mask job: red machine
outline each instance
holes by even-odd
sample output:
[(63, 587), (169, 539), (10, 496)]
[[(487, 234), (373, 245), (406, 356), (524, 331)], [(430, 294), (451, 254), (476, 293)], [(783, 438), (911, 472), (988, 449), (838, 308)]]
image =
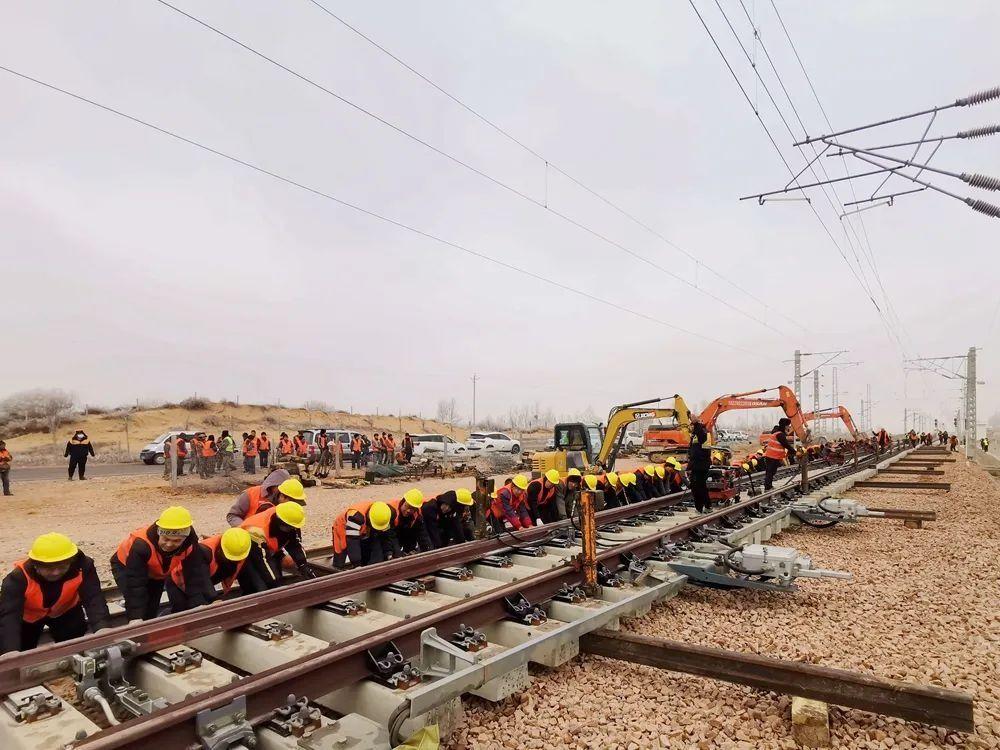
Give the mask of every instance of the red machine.
[(841, 419), (852, 439), (856, 441), (864, 438), (855, 425), (851, 415), (847, 408), (843, 406), (838, 406), (831, 409), (814, 412), (804, 413), (803, 418), (806, 422), (825, 419)]

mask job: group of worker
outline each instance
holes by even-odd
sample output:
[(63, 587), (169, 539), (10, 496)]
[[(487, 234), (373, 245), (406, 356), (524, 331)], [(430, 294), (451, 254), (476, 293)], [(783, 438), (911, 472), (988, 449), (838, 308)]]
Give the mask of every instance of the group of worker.
[[(112, 575), (123, 598), (126, 617), (130, 624), (160, 615), (162, 594), (166, 593), (171, 613), (209, 604), (228, 593), (238, 581), (240, 593), (255, 593), (280, 585), (288, 558), (303, 578), (316, 577), (307, 562), (299, 533), (305, 522), (305, 493), (301, 482), (278, 469), (265, 482), (244, 492), (230, 510), (228, 530), (205, 538), (198, 536), (190, 511), (177, 505), (164, 509), (153, 523), (134, 530), (120, 543), (110, 560)], [(33, 649), (46, 625), (54, 641), (68, 640), (106, 627), (111, 618), (93, 560), (65, 535), (53, 532), (37, 537), (25, 559), (17, 562), (0, 587), (0, 652)]]

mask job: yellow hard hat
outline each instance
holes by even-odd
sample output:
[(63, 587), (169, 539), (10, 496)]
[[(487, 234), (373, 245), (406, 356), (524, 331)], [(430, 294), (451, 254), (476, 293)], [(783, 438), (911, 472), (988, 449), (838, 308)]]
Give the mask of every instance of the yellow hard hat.
[(583, 475), (583, 480), (591, 491), (595, 490), (597, 486), (598, 479), (595, 475), (591, 474)]
[(743, 463), (742, 462), (741, 467), (744, 471), (749, 471), (751, 466), (747, 463)]
[(253, 541), (251, 535), (247, 530), (240, 527), (234, 527), (226, 530), (221, 537), (221, 546), (224, 557), (231, 561), (241, 561), (247, 558)]
[(458, 503), (468, 506), (474, 505), (474, 503), (471, 491), (466, 488), (458, 488), (456, 491), (456, 496)]
[(373, 529), (377, 531), (384, 531), (388, 529), (391, 521), (392, 513), (390, 506), (384, 502), (378, 501), (373, 503), (369, 510), (369, 521)]
[(632, 472), (628, 472), (621, 475), (621, 480), (626, 486), (630, 486), (636, 484), (636, 474)]
[(547, 480), (552, 484), (557, 484), (560, 479), (560, 475), (558, 470), (554, 469), (549, 469), (551, 470), (546, 471), (544, 475)]
[(29, 559), (42, 563), (55, 563), (67, 560), (75, 556), (79, 548), (65, 535), (53, 532), (39, 536), (35, 539), (28, 554)]
[(277, 515), (282, 522), (294, 528), (298, 529), (302, 528), (305, 522), (305, 511), (302, 505), (294, 502), (290, 503), (282, 503), (276, 506), (275, 510)]
[(424, 501), (423, 493), (418, 489), (413, 488), (404, 493), (403, 499), (407, 504), (416, 509), (420, 509)]
[(675, 458), (672, 457), (667, 460), (667, 463), (671, 465), (675, 469), (679, 471), (682, 467), (679, 461)]
[(665, 474), (666, 472), (664, 466), (656, 466), (655, 469), (656, 476), (659, 478), (665, 478)]
[(186, 508), (179, 506), (172, 506), (165, 509), (158, 518), (156, 524), (159, 528), (167, 530), (177, 530), (189, 528), (193, 525), (193, 520), (191, 514)]
[(619, 482), (619, 475), (613, 471), (609, 471), (605, 475), (609, 482), (613, 485)]
[(574, 468), (570, 468), (567, 473), (568, 476), (577, 476), (577, 477), (581, 476), (581, 472), (578, 469)]
[(283, 495), (293, 500), (304, 504), (306, 499), (303, 486), (300, 480), (295, 478), (289, 478), (281, 483), (278, 487), (278, 492)]
[(518, 488), (522, 490), (526, 490), (529, 483), (528, 479), (522, 474), (518, 474), (513, 477), (513, 484)]
[(651, 464), (644, 466), (644, 470), (647, 476), (654, 476), (656, 469), (655, 465)]

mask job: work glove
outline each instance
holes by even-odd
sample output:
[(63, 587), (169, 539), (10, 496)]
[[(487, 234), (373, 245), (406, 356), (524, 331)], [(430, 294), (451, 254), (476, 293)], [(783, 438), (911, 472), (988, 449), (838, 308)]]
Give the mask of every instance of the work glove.
[(309, 565), (305, 565), (298, 568), (298, 571), (302, 578), (307, 579), (314, 579), (318, 577), (317, 573)]
[(535, 521), (535, 525), (537, 526), (541, 526), (543, 522), (542, 521), (540, 518), (536, 518)]
[(263, 546), (266, 542), (266, 535), (263, 529), (256, 527), (249, 527), (247, 530), (254, 542), (259, 545)]

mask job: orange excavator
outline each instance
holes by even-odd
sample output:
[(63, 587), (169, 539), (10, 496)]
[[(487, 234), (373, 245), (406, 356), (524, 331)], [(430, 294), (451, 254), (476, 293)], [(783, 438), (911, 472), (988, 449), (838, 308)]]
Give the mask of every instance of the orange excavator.
[(851, 415), (847, 408), (841, 405), (834, 408), (813, 412), (805, 413), (802, 418), (807, 422), (825, 419), (841, 419), (852, 439), (856, 441), (864, 439), (860, 432), (856, 427)]
[[(781, 408), (790, 420), (796, 436), (805, 444), (809, 443), (810, 433), (796, 396), (790, 388), (782, 385), (777, 387), (778, 394), (776, 398), (748, 398), (776, 389), (766, 388), (748, 392), (724, 395), (716, 399), (707, 406), (699, 416), (699, 420), (703, 423), (710, 434), (710, 438), (714, 443), (714, 430), (717, 419), (724, 412), (734, 410), (768, 408)], [(673, 429), (659, 429), (655, 425), (647, 429), (642, 452), (647, 455), (657, 452), (678, 452), (687, 448), (689, 441), (689, 432)]]

